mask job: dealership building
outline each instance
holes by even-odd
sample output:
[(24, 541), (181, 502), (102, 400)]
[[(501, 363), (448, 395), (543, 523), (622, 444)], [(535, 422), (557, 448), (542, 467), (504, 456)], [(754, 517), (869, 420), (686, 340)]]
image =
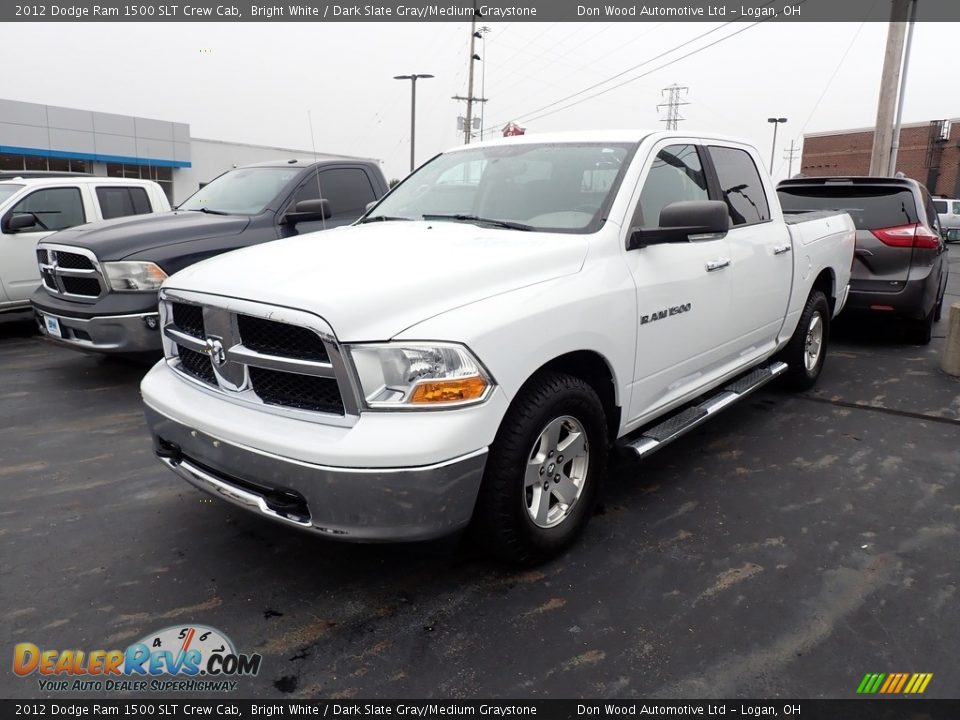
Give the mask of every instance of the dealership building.
[[(159, 183), (172, 203), (182, 202), (202, 185), (233, 166), (297, 157), (309, 158), (314, 152), (287, 148), (251, 145), (191, 137), (189, 124), (125, 115), (0, 99), (0, 170), (87, 172), (100, 176), (150, 179)], [(324, 157), (339, 157), (323, 151)]]
[[(960, 119), (948, 119), (902, 125), (897, 160), (897, 170), (925, 185), (932, 195), (960, 199)], [(805, 134), (800, 173), (810, 176), (845, 176), (868, 175), (874, 135), (874, 128), (855, 129)]]

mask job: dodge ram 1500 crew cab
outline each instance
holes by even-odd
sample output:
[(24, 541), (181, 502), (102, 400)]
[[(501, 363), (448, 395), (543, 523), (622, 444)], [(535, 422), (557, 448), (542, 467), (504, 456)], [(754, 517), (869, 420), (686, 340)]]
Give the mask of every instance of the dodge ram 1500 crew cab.
[(48, 339), (78, 350), (108, 353), (159, 353), (161, 345), (156, 293), (165, 277), (198, 261), (238, 248), (354, 222), (371, 202), (385, 194), (387, 185), (377, 162), (327, 157), (316, 160), (275, 161), (236, 168), (215, 178), (171, 212), (106, 221), (61, 232), (38, 246), (36, 255), (43, 284), (30, 297), (41, 330)]
[(471, 145), (438, 155), (408, 177), (355, 224), (328, 232), (321, 243), (309, 235), (246, 249), (192, 266), (164, 282), (160, 307), (165, 356), (141, 382), (146, 415), (158, 457), (185, 481), (278, 522), (348, 540), (426, 539), (473, 524), (491, 550), (514, 561), (536, 562), (565, 548), (589, 520), (612, 441), (644, 457), (779, 375), (798, 389), (812, 386), (823, 366), (831, 321), (847, 298), (854, 243), (854, 223), (843, 212), (818, 212), (786, 220), (755, 148), (717, 136), (635, 131), (533, 136)]

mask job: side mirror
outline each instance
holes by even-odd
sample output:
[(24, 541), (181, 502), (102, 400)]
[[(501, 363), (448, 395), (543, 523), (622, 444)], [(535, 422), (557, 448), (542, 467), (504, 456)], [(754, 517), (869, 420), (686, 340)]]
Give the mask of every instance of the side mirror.
[(662, 209), (659, 220), (659, 226), (655, 228), (635, 228), (631, 231), (628, 249), (637, 249), (652, 244), (682, 242), (697, 240), (719, 239), (725, 235), (729, 229), (729, 211), (726, 203), (719, 201), (680, 201), (670, 204)]
[(37, 219), (32, 213), (18, 213), (7, 216), (5, 220), (3, 230), (7, 232), (17, 232), (28, 229), (37, 227), (38, 224)]
[(288, 211), (284, 216), (282, 222), (286, 224), (295, 225), (301, 222), (307, 222), (323, 220), (329, 218), (332, 214), (328, 199), (317, 199), (315, 200), (304, 200), (296, 203), (292, 211)]
[(960, 228), (950, 228), (945, 231), (945, 238), (944, 238), (946, 242), (960, 242)]
[(375, 200), (370, 202), (365, 205), (364, 214), (368, 212), (379, 203), (379, 200)]

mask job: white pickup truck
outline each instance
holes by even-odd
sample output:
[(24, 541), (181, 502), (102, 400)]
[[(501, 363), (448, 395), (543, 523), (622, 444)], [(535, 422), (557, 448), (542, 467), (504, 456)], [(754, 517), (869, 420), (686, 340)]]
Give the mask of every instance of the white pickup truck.
[(537, 562), (564, 549), (588, 522), (613, 442), (646, 456), (781, 374), (794, 388), (810, 388), (823, 368), (831, 320), (846, 302), (854, 247), (855, 226), (845, 213), (810, 213), (786, 219), (755, 148), (726, 137), (657, 132), (617, 131), (522, 137), (467, 146), (436, 156), (401, 183), (353, 226), (239, 250), (192, 266), (167, 279), (160, 294), (165, 356), (141, 382), (146, 414), (158, 458), (193, 485), (277, 521), (345, 540), (412, 540), (444, 535), (472, 524), (492, 552), (522, 563)]
[[(22, 174), (6, 171), (0, 178), (0, 313), (30, 311), (30, 297), (41, 283), (41, 273), (38, 266), (37, 244), (58, 231), (97, 221), (129, 216), (169, 211), (170, 205), (159, 184), (148, 180), (106, 177), (66, 173), (28, 172)], [(49, 262), (46, 251), (42, 252), (42, 262), (51, 268), (44, 281), (69, 296), (74, 285), (89, 283), (95, 268), (87, 257), (68, 252), (66, 247), (59, 254), (54, 244)]]

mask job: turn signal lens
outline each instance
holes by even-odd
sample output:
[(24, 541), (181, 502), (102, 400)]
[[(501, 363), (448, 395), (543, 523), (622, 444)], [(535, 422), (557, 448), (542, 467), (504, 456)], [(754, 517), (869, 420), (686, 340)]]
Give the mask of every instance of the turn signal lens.
[(409, 401), (412, 404), (432, 404), (469, 401), (478, 399), (482, 397), (488, 385), (485, 379), (478, 376), (446, 380), (422, 382), (415, 387)]

